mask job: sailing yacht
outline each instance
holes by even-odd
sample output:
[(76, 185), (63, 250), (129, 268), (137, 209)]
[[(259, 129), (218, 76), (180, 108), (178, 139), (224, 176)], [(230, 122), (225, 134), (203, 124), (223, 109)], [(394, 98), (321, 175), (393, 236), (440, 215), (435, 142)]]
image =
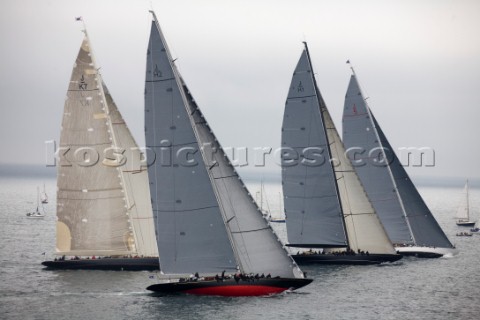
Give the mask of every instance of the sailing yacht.
[[(284, 223), (285, 219), (281, 217), (275, 217), (275, 219), (272, 215), (272, 211), (270, 207), (263, 180), (262, 179), (260, 186), (260, 191), (257, 191), (256, 196), (256, 201), (259, 206), (260, 210), (264, 216), (266, 216), (268, 220), (269, 221), (273, 223)], [(281, 197), (279, 193), (279, 205), (278, 210), (281, 211)], [(265, 202), (266, 206), (266, 209), (264, 209), (263, 203)]]
[(238, 296), (255, 296), (279, 293), (289, 289), (297, 289), (310, 283), (287, 252), (273, 231), (227, 157), (193, 98), (175, 65), (155, 14), (151, 11), (153, 18), (147, 53), (145, 95), (145, 132), (147, 147), (151, 149), (157, 158), (148, 160), (152, 165), (148, 167), (150, 190), (155, 221), (161, 273), (159, 281), (146, 289), (156, 292), (165, 293), (185, 293), (201, 295)]
[(469, 189), (468, 180), (466, 180), (465, 187), (464, 186), (463, 196), (464, 196), (458, 208), (456, 215), (456, 224), (459, 226), (471, 227), (475, 226), (475, 221), (471, 221), (470, 218), (470, 214), (469, 193)]
[(346, 148), (354, 151), (360, 149), (355, 158), (350, 160), (356, 162), (365, 162), (360, 165), (356, 165), (355, 169), (376, 211), (397, 251), (403, 255), (410, 255), (419, 257), (434, 258), (446, 255), (452, 255), (457, 252), (437, 222), (422, 198), (402, 165), (399, 161), (379, 124), (374, 116), (363, 95), (357, 80), (357, 77), (352, 67), (352, 73), (346, 95), (343, 116), (343, 138)]
[[(293, 256), (298, 263), (352, 264), (375, 264), (399, 260), (401, 256), (396, 253), (349, 160), (344, 157), (345, 150), (332, 119), (318, 88), (315, 79), (307, 44), (306, 44), (293, 74), (286, 102), (282, 128), (282, 184), (284, 197), (287, 233), (290, 247), (303, 248), (310, 248), (310, 250)], [(313, 248), (321, 248), (321, 251), (314, 251)]]
[(30, 212), (26, 213), (27, 218), (44, 218), (45, 216), (45, 214), (39, 211), (40, 203), (40, 194), (38, 186), (37, 188), (37, 205), (35, 211)]
[(96, 65), (87, 32), (84, 30), (85, 35), (73, 68), (64, 108), (60, 139), (60, 145), (63, 156), (57, 168), (57, 190), (56, 256), (62, 256), (51, 261), (45, 261), (41, 263), (49, 268), (70, 269), (137, 270), (158, 270), (158, 252), (155, 239), (153, 218), (148, 189), (148, 176), (145, 168), (141, 166), (142, 155), (108, 90)]

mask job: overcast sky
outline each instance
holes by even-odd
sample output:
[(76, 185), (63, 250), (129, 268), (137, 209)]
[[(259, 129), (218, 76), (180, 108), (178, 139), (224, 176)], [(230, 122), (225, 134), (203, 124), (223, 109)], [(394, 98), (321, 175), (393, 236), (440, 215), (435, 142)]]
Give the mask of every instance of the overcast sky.
[[(64, 100), (72, 68), (83, 36), (81, 23), (75, 21), (74, 16), (82, 16), (86, 22), (96, 59), (105, 81), (139, 144), (143, 145), (143, 98), (146, 49), (150, 30), (151, 17), (148, 11), (153, 5), (179, 69), (223, 146), (278, 147), (285, 100), (292, 74), (302, 50), (302, 41), (307, 40), (320, 89), (340, 133), (342, 110), (350, 72), (345, 62), (348, 58), (354, 65), (373, 112), (394, 147), (432, 147), (436, 153), (436, 165), (432, 168), (407, 168), (414, 175), (434, 177), (463, 177), (480, 178), (480, 1), (445, 0), (419, 1), (290, 1), (235, 1), (198, 1), (177, 0), (173, 1), (29, 0), (2, 0), (0, 4), (0, 98), (0, 163), (43, 164), (45, 160), (44, 141), (54, 139), (58, 141)], [(271, 165), (267, 171), (280, 172), (277, 166)]]

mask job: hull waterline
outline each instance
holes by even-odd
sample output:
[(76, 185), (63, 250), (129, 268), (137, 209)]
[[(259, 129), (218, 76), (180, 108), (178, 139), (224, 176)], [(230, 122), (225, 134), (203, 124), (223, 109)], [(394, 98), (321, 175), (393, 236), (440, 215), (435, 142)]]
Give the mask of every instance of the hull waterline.
[(159, 270), (159, 262), (158, 258), (103, 258), (101, 259), (91, 259), (69, 260), (47, 261), (42, 262), (42, 265), (50, 269), (68, 269), (73, 270), (77, 269), (88, 270), (103, 270), (126, 271), (143, 271), (145, 270), (150, 271)]
[(237, 281), (233, 279), (227, 279), (220, 281), (213, 279), (193, 281), (175, 282), (168, 282), (151, 285), (146, 289), (159, 294), (186, 294), (216, 296), (229, 296), (233, 297), (246, 296), (261, 296), (277, 294), (287, 290), (295, 290), (307, 285), (313, 281), (312, 279), (288, 278), (262, 278), (258, 279), (241, 280)]
[(475, 224), (477, 222), (472, 222), (468, 221), (470, 222), (459, 222), (455, 223), (458, 225), (456, 226), (471, 227), (475, 226)]
[(299, 264), (324, 264), (347, 265), (367, 265), (378, 264), (386, 262), (394, 262), (400, 260), (403, 256), (399, 254), (388, 254), (350, 255), (319, 254), (300, 254), (298, 255), (292, 255), (293, 259)]
[(412, 256), (420, 258), (438, 258), (444, 256), (453, 256), (457, 254), (459, 250), (452, 248), (430, 247), (414, 246), (409, 247), (395, 247), (398, 253), (404, 256)]

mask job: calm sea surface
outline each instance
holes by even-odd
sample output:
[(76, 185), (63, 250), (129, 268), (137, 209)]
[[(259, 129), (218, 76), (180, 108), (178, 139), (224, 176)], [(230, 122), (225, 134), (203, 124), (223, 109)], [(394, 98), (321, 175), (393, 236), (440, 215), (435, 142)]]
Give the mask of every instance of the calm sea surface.
[[(377, 266), (311, 266), (301, 268), (316, 280), (310, 285), (294, 293), (286, 293), (278, 296), (255, 298), (232, 298), (185, 296), (155, 297), (144, 289), (154, 281), (149, 278), (150, 272), (80, 271), (46, 271), (40, 264), (44, 257), (51, 258), (55, 242), (55, 180), (49, 180), (0, 178), (0, 319), (286, 319), (290, 320), (309, 319), (480, 319), (480, 233), (470, 237), (455, 237), (456, 232), (463, 230), (456, 226), (453, 217), (460, 199), (461, 188), (420, 188), (421, 193), (442, 227), (461, 252), (453, 258), (427, 259), (408, 258), (396, 263)], [(27, 219), (24, 214), (35, 207), (37, 185), (43, 187), (44, 181), (51, 201), (45, 207), (47, 216), (42, 220)], [(276, 217), (280, 203), (278, 185), (266, 185), (268, 204)], [(476, 208), (480, 208), (480, 190), (472, 189), (471, 200)], [(276, 224), (276, 228), (281, 238), (285, 238), (284, 224)], [(257, 192), (258, 186), (250, 185), (253, 194)]]

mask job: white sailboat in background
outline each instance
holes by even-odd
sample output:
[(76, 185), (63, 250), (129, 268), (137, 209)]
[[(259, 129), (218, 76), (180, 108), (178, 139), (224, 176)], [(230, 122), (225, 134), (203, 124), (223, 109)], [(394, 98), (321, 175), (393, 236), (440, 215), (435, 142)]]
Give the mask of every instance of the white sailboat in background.
[[(35, 211), (29, 212), (26, 214), (27, 218), (43, 218), (45, 217), (45, 213), (40, 212), (40, 209), (39, 209), (41, 205), (40, 202), (40, 196), (39, 187), (37, 187), (37, 205)], [(43, 210), (43, 205), (42, 208)]]
[[(269, 214), (269, 220), (270, 222), (279, 223), (285, 223), (286, 221), (285, 217), (275, 217), (277, 218), (272, 217), (271, 211)], [(279, 193), (278, 204), (279, 202), (278, 209), (279, 214), (283, 214), (284, 212), (284, 210), (282, 210), (282, 195), (283, 194)]]
[(48, 203), (48, 198), (45, 187), (45, 182), (43, 186), (43, 191), (41, 195), (41, 203), (46, 204)]
[(470, 220), (470, 213), (469, 192), (469, 187), (468, 180), (466, 180), (465, 186), (463, 191), (462, 194), (463, 196), (460, 204), (457, 210), (456, 217), (456, 224), (459, 226), (469, 227), (473, 227), (475, 225), (475, 221)]
[[(262, 213), (270, 222), (279, 223), (284, 223), (285, 219), (281, 217), (276, 217), (275, 219), (272, 215), (272, 210), (269, 203), (268, 198), (263, 181), (262, 179), (260, 187), (260, 191), (256, 191), (256, 201)], [(280, 213), (283, 212), (282, 209), (281, 195), (279, 192), (279, 201), (278, 210), (276, 210)], [(264, 202), (266, 206), (266, 208), (264, 208), (264, 207)]]

